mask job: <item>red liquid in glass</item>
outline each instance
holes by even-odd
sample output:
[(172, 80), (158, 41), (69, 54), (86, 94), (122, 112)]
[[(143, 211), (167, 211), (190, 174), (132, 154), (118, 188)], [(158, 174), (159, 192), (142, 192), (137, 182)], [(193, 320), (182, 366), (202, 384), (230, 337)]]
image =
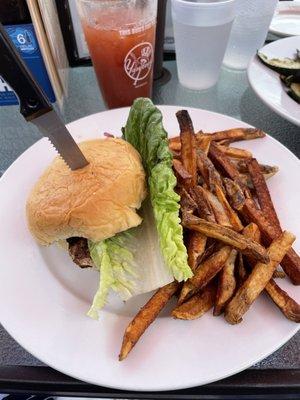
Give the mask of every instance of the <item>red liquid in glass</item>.
[(95, 27), (83, 21), (83, 27), (98, 81), (104, 100), (109, 108), (114, 108), (132, 105), (133, 100), (139, 97), (151, 97), (153, 76), (153, 65), (155, 32), (155, 23), (148, 23), (148, 25), (125, 28), (120, 30), (110, 29), (102, 29), (100, 25), (105, 26), (107, 21), (103, 18), (109, 18), (109, 16), (100, 16)]

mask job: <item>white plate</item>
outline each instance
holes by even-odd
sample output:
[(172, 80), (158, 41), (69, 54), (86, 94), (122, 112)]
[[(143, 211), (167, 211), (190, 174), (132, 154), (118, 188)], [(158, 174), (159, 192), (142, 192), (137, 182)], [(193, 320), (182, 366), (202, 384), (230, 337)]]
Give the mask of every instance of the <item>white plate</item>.
[[(300, 125), (300, 104), (299, 104), (287, 95), (280, 79), (279, 74), (262, 64), (255, 55), (247, 68), (248, 78), (251, 86), (259, 98), (276, 113), (297, 125)], [(267, 56), (271, 58), (295, 57), (296, 49), (300, 49), (300, 36), (293, 37), (277, 40), (263, 47), (260, 51)]]
[(290, 1), (279, 3), (277, 7), (269, 29), (270, 32), (276, 35), (283, 37), (295, 36), (300, 35), (300, 1)]
[[(268, 298), (261, 296), (246, 315), (243, 323), (233, 326), (226, 323), (223, 317), (214, 317), (210, 313), (195, 321), (174, 320), (168, 316), (171, 305), (146, 332), (126, 360), (120, 363), (117, 358), (120, 347), (124, 329), (140, 307), (150, 295), (135, 300), (123, 307), (120, 301), (114, 300), (114, 304), (106, 307), (97, 323), (85, 316), (97, 285), (97, 272), (81, 270), (73, 265), (66, 254), (56, 247), (44, 248), (39, 247), (28, 232), (24, 210), (25, 201), (31, 187), (55, 154), (47, 140), (42, 138), (17, 159), (0, 180), (0, 218), (1, 222), (0, 239), (1, 266), (0, 271), (0, 314), (1, 322), (10, 334), (26, 349), (42, 361), (61, 372), (90, 383), (122, 389), (150, 391), (179, 389), (208, 383), (234, 374), (254, 364), (279, 348), (297, 332), (298, 325), (287, 320)], [(298, 159), (283, 146), (271, 137), (241, 144), (240, 147), (248, 147), (264, 163), (281, 165), (281, 170), (269, 183), (282, 224), (300, 237), (300, 195), (299, 184), (300, 164)], [(124, 125), (128, 115), (128, 109), (119, 109), (96, 114), (71, 123), (69, 127), (76, 140), (99, 137), (105, 131), (120, 135), (120, 128)], [(211, 131), (249, 125), (229, 117), (207, 111), (189, 108), (196, 129)], [(180, 106), (161, 106), (167, 131), (175, 135), (178, 131), (175, 113)], [(279, 284), (299, 301), (299, 289), (283, 279)], [(295, 246), (300, 251), (299, 240)]]

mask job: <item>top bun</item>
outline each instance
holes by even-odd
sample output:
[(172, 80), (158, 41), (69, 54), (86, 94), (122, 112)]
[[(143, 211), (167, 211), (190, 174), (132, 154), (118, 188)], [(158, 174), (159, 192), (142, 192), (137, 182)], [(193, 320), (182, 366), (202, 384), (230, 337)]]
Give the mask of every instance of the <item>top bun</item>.
[(71, 171), (61, 158), (57, 157), (38, 180), (28, 199), (26, 208), (29, 228), (33, 235), (40, 244), (47, 245), (59, 240), (71, 237), (84, 237), (93, 241), (99, 241), (111, 237), (117, 233), (139, 225), (142, 221), (136, 211), (140, 206), (146, 195), (145, 175), (139, 153), (127, 142), (121, 139), (108, 138), (86, 141), (78, 144), (90, 165), (79, 170)]

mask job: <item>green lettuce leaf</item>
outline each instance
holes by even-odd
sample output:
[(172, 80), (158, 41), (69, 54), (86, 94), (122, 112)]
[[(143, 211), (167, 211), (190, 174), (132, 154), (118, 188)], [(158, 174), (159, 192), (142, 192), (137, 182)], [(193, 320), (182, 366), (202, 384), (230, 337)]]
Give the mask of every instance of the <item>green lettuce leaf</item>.
[(128, 231), (120, 233), (113, 237), (100, 242), (88, 242), (91, 257), (95, 266), (99, 271), (99, 286), (88, 314), (91, 318), (98, 319), (98, 313), (106, 303), (108, 295), (111, 290), (116, 291), (123, 301), (127, 300), (133, 296), (151, 291), (163, 286), (173, 281), (173, 276), (165, 266), (159, 247), (159, 242), (154, 220), (153, 210), (149, 201), (145, 201), (141, 210), (141, 214), (143, 218), (143, 223), (139, 226)]
[(134, 290), (134, 282), (136, 277), (134, 255), (128, 244), (131, 235), (127, 232), (124, 232), (103, 241), (97, 242), (88, 241), (89, 248), (91, 257), (96, 267), (100, 273), (99, 287), (94, 297), (92, 305), (87, 314), (94, 319), (98, 319), (98, 312), (106, 303), (106, 301), (110, 288), (117, 292), (124, 301), (131, 297)]
[(186, 280), (193, 275), (187, 261), (187, 252), (183, 240), (183, 230), (180, 223), (179, 212), (180, 207), (179, 202), (180, 198), (175, 191), (176, 179), (172, 169), (172, 155), (169, 149), (168, 144), (167, 134), (163, 127), (162, 120), (162, 115), (158, 108), (154, 106), (150, 99), (144, 98), (138, 98), (134, 103), (131, 109), (123, 134), (124, 139), (133, 145), (140, 153), (145, 170), (147, 174), (150, 193), (150, 197), (159, 238), (160, 246), (165, 263), (168, 267), (176, 280), (181, 281)]

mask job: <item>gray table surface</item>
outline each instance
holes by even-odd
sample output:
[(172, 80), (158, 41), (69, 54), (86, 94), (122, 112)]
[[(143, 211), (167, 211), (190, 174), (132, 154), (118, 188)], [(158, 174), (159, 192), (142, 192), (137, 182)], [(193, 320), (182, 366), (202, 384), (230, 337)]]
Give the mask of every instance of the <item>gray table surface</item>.
[[(267, 108), (256, 96), (249, 86), (245, 72), (236, 72), (223, 69), (218, 83), (214, 88), (201, 92), (193, 91), (183, 88), (178, 82), (175, 61), (165, 62), (165, 67), (171, 72), (172, 78), (166, 85), (155, 84), (153, 99), (156, 104), (166, 104), (196, 107), (214, 111), (234, 117), (262, 129), (280, 141), (300, 158), (300, 128), (288, 122)], [(25, 150), (40, 138), (39, 134), (31, 124), (25, 124), (16, 107), (0, 107), (0, 171), (4, 172), (15, 159)], [(90, 114), (106, 110), (95, 80), (93, 69), (89, 67), (70, 69), (69, 93), (63, 113), (64, 118), (66, 123)], [(276, 352), (258, 364), (253, 368), (300, 368), (300, 331), (293, 338)], [(44, 365), (39, 361), (18, 345), (10, 335), (0, 326), (0, 366), (15, 365)]]

